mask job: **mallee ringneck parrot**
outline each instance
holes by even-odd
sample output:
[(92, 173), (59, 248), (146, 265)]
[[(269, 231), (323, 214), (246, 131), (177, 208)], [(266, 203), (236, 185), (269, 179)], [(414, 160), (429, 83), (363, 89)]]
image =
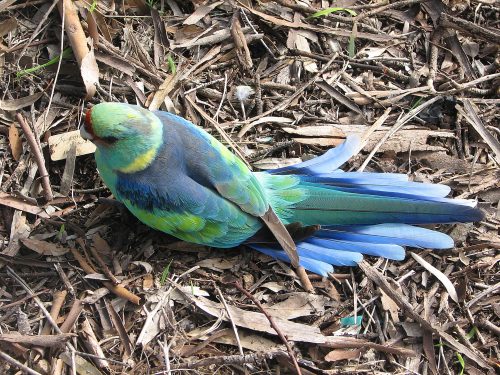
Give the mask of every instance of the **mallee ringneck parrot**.
[[(296, 248), (302, 267), (322, 275), (332, 272), (335, 265), (352, 266), (361, 260), (363, 254), (401, 260), (405, 254), (403, 246), (442, 249), (454, 247), (449, 235), (412, 225), (479, 221), (483, 215), (475, 206), (475, 201), (444, 198), (451, 190), (444, 185), (409, 182), (405, 174), (345, 172), (338, 168), (353, 155), (358, 143), (357, 137), (350, 137), (341, 145), (318, 157), (296, 165), (264, 172), (253, 172), (214, 137), (185, 119), (167, 112), (157, 111), (152, 112), (134, 105), (118, 103), (101, 103), (88, 110), (81, 131), (82, 138), (91, 140), (97, 147), (95, 158), (100, 175), (117, 200), (123, 203), (140, 221), (153, 228), (189, 242), (215, 247), (228, 248), (243, 244), (288, 263)], [(290, 229), (305, 228), (293, 241), (284, 226)]]

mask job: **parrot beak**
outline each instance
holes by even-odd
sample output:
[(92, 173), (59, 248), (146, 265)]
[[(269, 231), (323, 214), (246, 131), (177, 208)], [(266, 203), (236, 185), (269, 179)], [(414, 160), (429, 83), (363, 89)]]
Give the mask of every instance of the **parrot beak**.
[(86, 130), (84, 125), (83, 124), (80, 128), (80, 134), (83, 139), (92, 141), (94, 140), (94, 136), (88, 132)]

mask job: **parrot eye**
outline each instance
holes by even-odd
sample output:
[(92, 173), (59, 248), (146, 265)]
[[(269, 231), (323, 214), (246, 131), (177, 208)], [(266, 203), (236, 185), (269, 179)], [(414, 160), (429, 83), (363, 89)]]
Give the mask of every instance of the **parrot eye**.
[(119, 140), (117, 137), (111, 136), (104, 136), (106, 137), (101, 137), (101, 140), (109, 144), (112, 144)]

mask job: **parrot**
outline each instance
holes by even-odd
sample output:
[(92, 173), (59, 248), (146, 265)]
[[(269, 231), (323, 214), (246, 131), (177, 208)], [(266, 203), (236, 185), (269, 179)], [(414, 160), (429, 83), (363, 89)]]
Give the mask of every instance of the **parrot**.
[(453, 248), (454, 240), (446, 234), (420, 225), (479, 221), (484, 217), (475, 200), (446, 198), (451, 189), (446, 185), (408, 181), (407, 174), (343, 171), (340, 167), (358, 151), (359, 137), (349, 135), (343, 143), (319, 156), (297, 164), (271, 170), (254, 172), (239, 158), (208, 132), (179, 116), (166, 111), (152, 111), (132, 104), (103, 102), (87, 110), (79, 134), (96, 145), (95, 160), (100, 176), (115, 198), (143, 223), (152, 228), (188, 242), (219, 248), (230, 248), (244, 245), (278, 260), (300, 266), (313, 273), (326, 276), (337, 266), (356, 266), (365, 255), (403, 261), (406, 247), (440, 249)]

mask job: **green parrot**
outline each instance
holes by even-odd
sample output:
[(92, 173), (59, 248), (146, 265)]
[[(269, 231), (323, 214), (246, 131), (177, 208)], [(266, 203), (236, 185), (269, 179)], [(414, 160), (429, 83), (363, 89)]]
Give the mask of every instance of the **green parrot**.
[(333, 272), (333, 266), (354, 266), (361, 260), (363, 254), (401, 260), (405, 255), (404, 246), (441, 249), (453, 247), (453, 240), (445, 234), (413, 225), (479, 221), (483, 216), (474, 201), (444, 198), (451, 190), (444, 185), (409, 182), (405, 174), (345, 172), (338, 168), (352, 156), (359, 142), (356, 137), (349, 137), (344, 143), (321, 156), (296, 165), (264, 172), (253, 172), (214, 137), (185, 119), (167, 112), (147, 110), (134, 105), (118, 103), (100, 103), (87, 111), (84, 124), (80, 129), (82, 137), (91, 141), (97, 146), (95, 158), (100, 175), (117, 200), (123, 203), (140, 221), (153, 228), (189, 242), (220, 248), (229, 248), (243, 244), (280, 260), (300, 265), (313, 272), (323, 275)]

